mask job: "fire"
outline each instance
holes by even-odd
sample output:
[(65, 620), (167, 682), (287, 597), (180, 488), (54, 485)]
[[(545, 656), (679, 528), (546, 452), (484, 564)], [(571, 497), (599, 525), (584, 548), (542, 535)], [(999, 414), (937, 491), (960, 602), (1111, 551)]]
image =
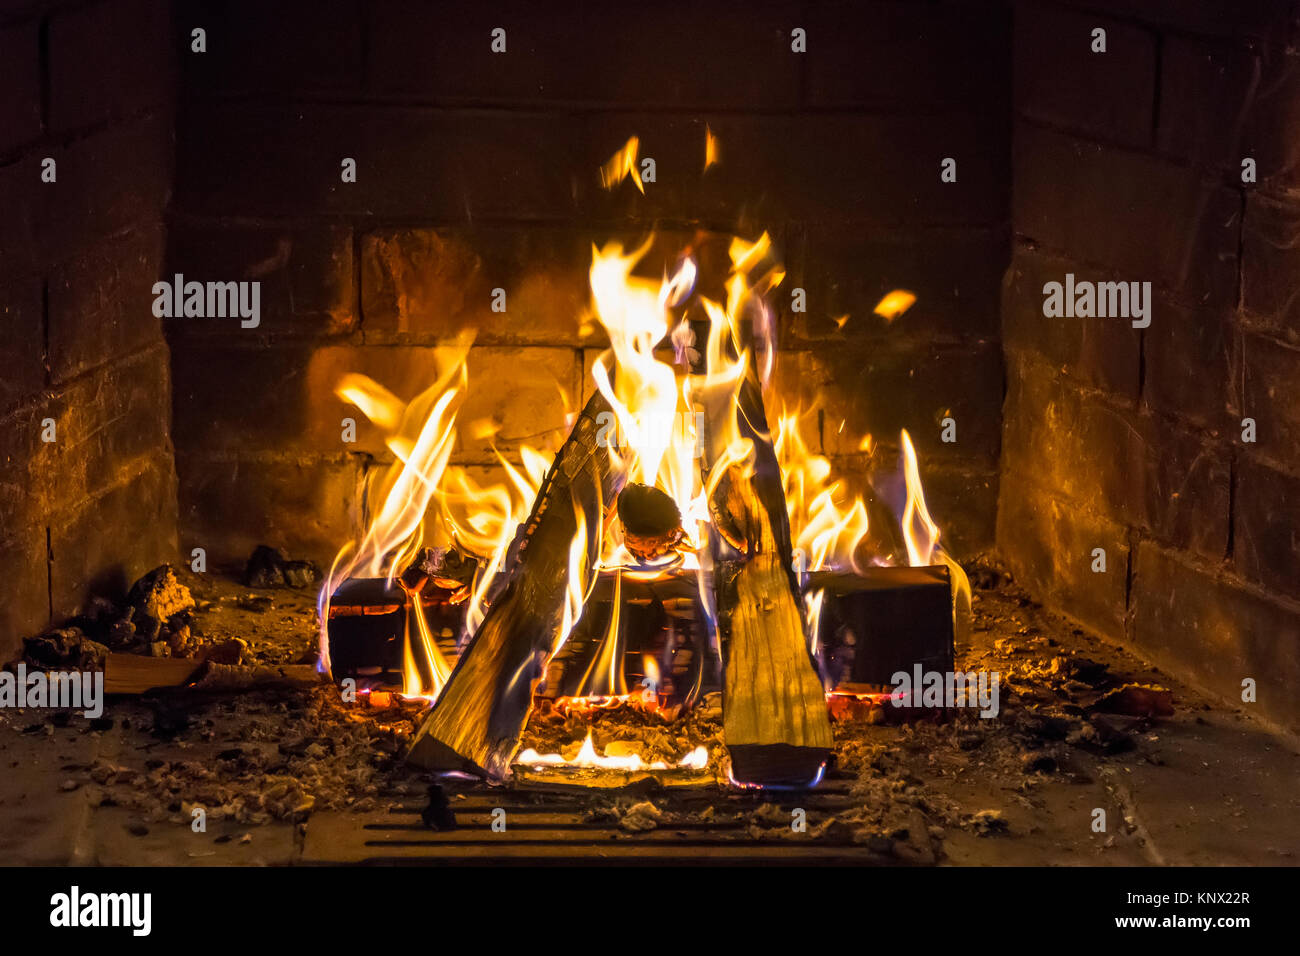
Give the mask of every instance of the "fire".
[[(518, 765), (533, 767), (563, 767), (616, 770), (630, 772), (645, 770), (670, 770), (670, 766), (661, 760), (647, 764), (639, 754), (612, 756), (597, 754), (591, 731), (589, 731), (577, 755), (570, 760), (559, 754), (542, 754), (530, 747), (518, 754), (515, 761)], [(703, 770), (707, 768), (709, 753), (702, 744), (686, 754), (674, 765), (676, 769)]]
[[(351, 577), (376, 577), (407, 591), (403, 662), (403, 694), (435, 701), (452, 670), (429, 627), (419, 589), (408, 589), (400, 577), (422, 547), (455, 547), (479, 560), (477, 571), (466, 596), (466, 627), (471, 631), (483, 617), (484, 601), (518, 523), (524, 517), (549, 465), (549, 457), (526, 446), (521, 451), (522, 471), (498, 455), (510, 484), (479, 485), (464, 468), (448, 464), (457, 438), (456, 418), (468, 387), (466, 360), (473, 338), (467, 335), (448, 347), (435, 350), (436, 381), (408, 404), (365, 375), (349, 374), (340, 381), (335, 394), (360, 410), (381, 432), (396, 461), (367, 477), (365, 499), (380, 503), (358, 542), (346, 544), (337, 555), (318, 598), (323, 664), (328, 668), (328, 646), (325, 630), (331, 596), (338, 584)], [(467, 430), (473, 433), (482, 423), (471, 423)]]
[(625, 178), (630, 177), (638, 190), (644, 194), (644, 187), (636, 168), (639, 149), (639, 138), (634, 136), (601, 167), (601, 179), (603, 187), (611, 190)]
[[(655, 577), (679, 568), (696, 571), (701, 603), (712, 616), (713, 597), (705, 543), (713, 529), (709, 502), (726, 476), (753, 477), (756, 423), (740, 420), (738, 395), (755, 381), (770, 392), (777, 345), (776, 315), (768, 296), (786, 277), (765, 232), (754, 240), (732, 239), (723, 302), (697, 292), (698, 265), (688, 249), (659, 280), (633, 274), (649, 252), (654, 237), (629, 252), (618, 242), (593, 247), (590, 270), (591, 314), (574, 320), (603, 326), (611, 346), (592, 363), (593, 384), (612, 411), (606, 426), (611, 462), (624, 487), (637, 485), (670, 498), (681, 522), (659, 550), (646, 550), (615, 516), (618, 501), (601, 502), (593, 520), (576, 500), (577, 530), (569, 547), (564, 605), (550, 653), (558, 652), (581, 619), (599, 574), (613, 574), (612, 612), (599, 648), (568, 707), (632, 700), (658, 707), (659, 662), (645, 658), (645, 682), (630, 691), (624, 674), (623, 579)], [(450, 461), (460, 432), (479, 440), (492, 437), (499, 426), (487, 420), (456, 423), (469, 383), (465, 361), (473, 340), (468, 336), (439, 351), (433, 384), (407, 403), (365, 375), (346, 375), (336, 390), (380, 431), (395, 461), (367, 477), (365, 501), (379, 503), (360, 538), (340, 549), (320, 594), (320, 619), (327, 622), (330, 594), (348, 577), (379, 577), (406, 590), (407, 619), (403, 657), (403, 693), (435, 701), (452, 671), (424, 616), (424, 580), (404, 581), (404, 573), (423, 548), (453, 548), (477, 561), (472, 580), (451, 597), (465, 604), (465, 638), (479, 628), (514, 535), (542, 486), (552, 456), (524, 446), (517, 464), (496, 453), (505, 480), (484, 485)], [(800, 431), (800, 409), (787, 409), (777, 395), (768, 395), (773, 445), (782, 476), (798, 579), (803, 588), (810, 649), (817, 654), (816, 634), (823, 593), (808, 588), (809, 574), (824, 570), (854, 570), (894, 560), (894, 555), (870, 553), (868, 499), (854, 493)], [(955, 614), (963, 613), (970, 597), (965, 575), (940, 544), (940, 530), (927, 508), (911, 436), (900, 434), (900, 459), (905, 497), (896, 513), (909, 565), (947, 564), (952, 576)], [(637, 167), (639, 140), (633, 136), (601, 169), (601, 184), (611, 189), (628, 177), (643, 190)], [(874, 309), (890, 323), (916, 302), (913, 293), (894, 289)], [(635, 758), (597, 756), (589, 736), (574, 765), (627, 768)], [(706, 129), (705, 169), (718, 162), (718, 140)], [(527, 752), (518, 759), (522, 764), (553, 765), (563, 758)], [(704, 766), (708, 754), (691, 753), (678, 766)], [(876, 446), (869, 434), (857, 446), (870, 453)], [(328, 654), (322, 622), (322, 654)]]
[(892, 322), (909, 309), (916, 302), (916, 296), (911, 292), (904, 290), (893, 290), (882, 298), (873, 311), (882, 317), (888, 322)]
[(704, 170), (707, 171), (711, 166), (716, 165), (719, 161), (719, 145), (717, 137), (713, 134), (710, 128), (706, 125), (706, 140)]

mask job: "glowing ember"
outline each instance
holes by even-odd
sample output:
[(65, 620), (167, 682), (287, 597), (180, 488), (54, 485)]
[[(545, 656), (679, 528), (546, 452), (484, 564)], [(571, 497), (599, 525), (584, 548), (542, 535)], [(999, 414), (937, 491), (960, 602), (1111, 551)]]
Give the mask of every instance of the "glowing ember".
[(596, 753), (591, 731), (589, 731), (577, 755), (571, 759), (567, 759), (560, 754), (541, 754), (531, 748), (523, 751), (515, 758), (518, 765), (533, 767), (560, 767), (615, 770), (632, 772), (645, 770), (658, 771), (673, 769), (704, 770), (708, 764), (708, 750), (701, 745), (685, 755), (672, 767), (661, 760), (646, 764), (638, 754), (607, 756)]
[(884, 296), (876, 306), (874, 312), (884, 318), (889, 322), (893, 321), (909, 309), (916, 302), (916, 296), (912, 293), (905, 290), (894, 290)]

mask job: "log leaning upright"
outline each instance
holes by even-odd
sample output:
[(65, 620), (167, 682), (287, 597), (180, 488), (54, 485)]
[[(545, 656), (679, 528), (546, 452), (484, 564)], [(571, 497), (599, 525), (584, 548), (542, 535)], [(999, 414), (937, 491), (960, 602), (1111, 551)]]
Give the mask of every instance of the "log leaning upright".
[[(715, 581), (724, 673), (724, 737), (732, 762), (732, 777), (741, 784), (802, 786), (813, 782), (828, 757), (833, 741), (825, 693), (806, 641), (800, 592), (793, 570), (791, 534), (781, 475), (765, 417), (760, 386), (751, 372), (740, 388), (736, 409), (741, 435), (753, 441), (752, 473), (747, 476), (735, 465), (720, 480), (710, 504), (717, 532)], [(724, 407), (713, 414), (730, 414)]]
[(607, 401), (598, 393), (589, 400), (547, 474), (529, 516), (516, 534), (486, 615), (452, 673), (432, 713), (416, 736), (406, 759), (427, 769), (470, 769), (499, 778), (506, 775), (533, 703), (533, 694), (556, 647), (569, 581), (569, 552), (578, 530), (578, 508), (586, 523), (585, 568), (592, 568), (597, 560), (604, 512), (615, 499), (622, 479), (612, 468), (610, 449), (603, 440), (602, 413), (610, 412)]

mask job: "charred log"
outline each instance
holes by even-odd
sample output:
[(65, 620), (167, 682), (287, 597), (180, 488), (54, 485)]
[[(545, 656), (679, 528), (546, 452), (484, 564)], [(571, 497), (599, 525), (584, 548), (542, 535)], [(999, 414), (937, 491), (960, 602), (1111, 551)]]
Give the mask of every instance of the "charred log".
[(455, 548), (422, 548), (400, 576), (403, 589), (407, 591), (423, 591), (430, 586), (441, 590), (467, 594), (477, 569), (478, 561), (472, 557), (464, 554)]
[(547, 662), (556, 650), (569, 581), (570, 550), (582, 530), (582, 569), (590, 569), (597, 559), (605, 508), (617, 495), (621, 478), (613, 472), (609, 449), (600, 439), (599, 417), (610, 409), (598, 392), (588, 402), (549, 471), (528, 518), (515, 535), (503, 569), (503, 587), (456, 666), (435, 707), (415, 739), (407, 758), (414, 764), (431, 769), (472, 769), (500, 778), (506, 774), (530, 710), (537, 685), (545, 675)]

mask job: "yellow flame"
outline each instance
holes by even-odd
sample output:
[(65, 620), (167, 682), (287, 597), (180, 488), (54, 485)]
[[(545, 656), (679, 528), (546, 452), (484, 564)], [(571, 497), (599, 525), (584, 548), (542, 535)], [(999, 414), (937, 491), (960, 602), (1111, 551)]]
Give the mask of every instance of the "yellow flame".
[[(456, 416), (468, 386), (466, 359), (473, 337), (467, 335), (448, 347), (434, 349), (436, 381), (408, 404), (368, 377), (351, 373), (341, 379), (335, 394), (361, 410), (379, 429), (396, 461), (367, 476), (365, 500), (380, 503), (358, 541), (343, 546), (333, 564), (321, 592), (321, 620), (327, 621), (330, 596), (341, 582), (351, 577), (383, 577), (391, 586), (421, 548), (454, 546), (479, 560), (479, 567), (468, 593), (465, 624), (471, 633), (484, 615), (483, 602), (517, 526), (526, 514), (549, 464), (545, 454), (525, 446), (521, 451), (522, 472), (501, 458), (511, 484), (481, 485), (465, 469), (448, 463), (456, 441)], [(436, 699), (449, 675), (451, 667), (433, 639), (419, 594), (409, 594), (403, 657), (403, 694)], [(482, 421), (468, 427), (472, 434), (482, 434)], [(322, 651), (328, 650), (322, 629)]]
[(940, 562), (948, 567), (953, 596), (954, 636), (959, 643), (964, 641), (969, 624), (970, 602), (970, 585), (963, 568), (939, 545), (940, 529), (928, 512), (920, 477), (916, 453), (908, 432), (904, 429), (901, 434), (904, 476), (907, 496), (901, 523), (910, 566), (930, 565)]
[(639, 148), (639, 138), (634, 136), (602, 166), (600, 171), (602, 186), (608, 190), (612, 190), (625, 178), (630, 176), (637, 189), (644, 194), (644, 188), (636, 166)]
[(882, 298), (873, 311), (887, 320), (887, 322), (892, 322), (909, 309), (916, 302), (916, 295), (906, 290), (897, 289), (888, 293)]
[(611, 616), (597, 654), (593, 658), (581, 682), (577, 696), (627, 696), (627, 689), (624, 672), (623, 649), (623, 633), (620, 626), (622, 599), (622, 574), (616, 570), (611, 606)]
[(716, 165), (719, 161), (719, 145), (717, 137), (713, 134), (710, 128), (706, 124), (706, 137), (704, 170), (707, 171), (711, 166)]

